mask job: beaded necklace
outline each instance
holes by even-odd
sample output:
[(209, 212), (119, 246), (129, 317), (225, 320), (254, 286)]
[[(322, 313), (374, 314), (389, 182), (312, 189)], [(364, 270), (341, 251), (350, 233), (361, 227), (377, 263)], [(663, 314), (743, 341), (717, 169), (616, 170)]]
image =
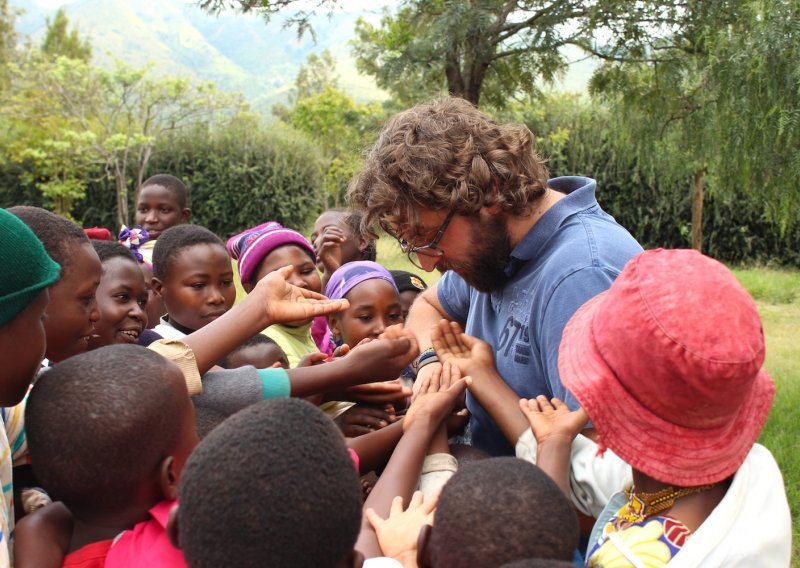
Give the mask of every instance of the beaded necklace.
[(636, 493), (633, 487), (625, 490), (628, 502), (624, 510), (618, 512), (617, 519), (627, 523), (639, 523), (646, 519), (672, 507), (677, 499), (687, 495), (703, 492), (715, 486), (715, 484), (676, 489), (671, 486), (657, 492), (647, 493)]

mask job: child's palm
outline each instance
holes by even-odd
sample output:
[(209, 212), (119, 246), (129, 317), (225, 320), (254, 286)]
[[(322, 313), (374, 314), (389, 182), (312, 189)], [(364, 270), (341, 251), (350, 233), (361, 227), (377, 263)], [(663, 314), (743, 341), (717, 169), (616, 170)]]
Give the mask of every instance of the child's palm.
[(465, 375), (473, 373), (479, 367), (493, 367), (494, 361), (491, 345), (474, 337), (464, 334), (458, 322), (450, 322), (443, 320), (432, 330), (431, 338), (434, 349), (442, 362), (448, 362), (454, 365)]
[(520, 408), (530, 423), (531, 429), (538, 443), (542, 443), (549, 439), (558, 437), (567, 438), (571, 441), (578, 434), (588, 421), (588, 416), (581, 407), (575, 411), (570, 411), (566, 404), (557, 398), (548, 401), (547, 397), (541, 395), (534, 399), (520, 399)]

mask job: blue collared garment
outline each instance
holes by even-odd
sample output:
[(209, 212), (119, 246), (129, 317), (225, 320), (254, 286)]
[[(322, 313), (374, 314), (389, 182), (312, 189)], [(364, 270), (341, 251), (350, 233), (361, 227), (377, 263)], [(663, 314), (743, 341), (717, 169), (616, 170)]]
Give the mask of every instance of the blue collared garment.
[[(631, 235), (599, 206), (595, 197), (596, 181), (583, 177), (560, 177), (549, 180), (549, 188), (568, 194), (543, 215), (514, 249), (505, 271), (511, 280), (500, 290), (492, 293), (477, 292), (453, 271), (445, 273), (437, 285), (438, 300), (450, 316), (464, 325), (466, 333), (483, 339), (494, 347), (495, 362), (499, 372), (506, 382), (520, 397), (531, 398), (541, 394), (562, 399), (573, 409), (579, 404), (561, 384), (557, 366), (558, 351), (563, 330), (570, 318), (584, 302), (608, 288), (630, 258), (643, 250)], [(513, 446), (507, 442), (493, 421), (468, 392), (467, 405), (471, 413), (470, 428), (473, 445), (493, 455), (514, 455)]]

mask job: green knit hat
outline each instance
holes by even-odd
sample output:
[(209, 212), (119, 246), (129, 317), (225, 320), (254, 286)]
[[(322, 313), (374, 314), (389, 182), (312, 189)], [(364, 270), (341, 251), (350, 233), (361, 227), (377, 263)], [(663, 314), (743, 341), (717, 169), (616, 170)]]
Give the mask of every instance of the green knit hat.
[(0, 327), (5, 325), (31, 304), (38, 294), (58, 280), (60, 273), (60, 266), (49, 257), (41, 242), (24, 222), (4, 209), (0, 209), (0, 264), (3, 274), (0, 283)]

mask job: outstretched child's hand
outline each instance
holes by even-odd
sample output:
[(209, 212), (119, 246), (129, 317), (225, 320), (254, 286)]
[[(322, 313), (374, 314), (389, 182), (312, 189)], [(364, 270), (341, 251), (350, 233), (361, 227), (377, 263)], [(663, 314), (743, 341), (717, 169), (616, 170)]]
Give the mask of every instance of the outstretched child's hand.
[(458, 323), (442, 320), (432, 329), (431, 336), (432, 344), (440, 360), (444, 363), (448, 362), (457, 367), (463, 375), (470, 375), (475, 374), (485, 369), (494, 369), (494, 362), (492, 348), (489, 344), (479, 339), (465, 334)]
[(293, 266), (286, 266), (267, 275), (258, 282), (250, 295), (256, 294), (264, 307), (269, 324), (306, 320), (325, 314), (346, 310), (350, 305), (346, 299), (330, 300), (321, 294), (289, 284), (287, 280), (293, 271)]
[(352, 368), (351, 373), (362, 380), (354, 380), (353, 383), (372, 381), (392, 380), (397, 378), (405, 367), (419, 354), (419, 348), (415, 335), (409, 330), (403, 329), (401, 325), (389, 327), (377, 340), (362, 343), (351, 349), (350, 353), (341, 361), (348, 362)]
[(438, 493), (426, 499), (422, 491), (416, 491), (413, 495), (407, 509), (403, 511), (403, 498), (399, 496), (394, 498), (388, 518), (384, 519), (370, 507), (364, 513), (376, 532), (380, 547), (384, 555), (400, 560), (402, 558), (416, 558), (418, 537), (422, 526), (433, 523), (433, 518), (439, 495)]
[(582, 407), (572, 412), (562, 400), (554, 398), (549, 401), (546, 396), (540, 395), (534, 399), (520, 399), (520, 408), (530, 423), (531, 429), (538, 443), (542, 444), (554, 440), (571, 442), (588, 422), (588, 416)]
[(368, 383), (349, 387), (343, 393), (343, 399), (366, 404), (390, 404), (403, 402), (407, 397), (411, 395), (411, 389), (400, 384), (399, 379), (389, 381)]
[(437, 369), (431, 376), (424, 378), (405, 416), (403, 427), (404, 431), (408, 431), (411, 426), (417, 421), (427, 419), (433, 424), (438, 426), (449, 416), (460, 396), (471, 381), (470, 377), (461, 378), (461, 374), (458, 368), (446, 362), (441, 369)]

